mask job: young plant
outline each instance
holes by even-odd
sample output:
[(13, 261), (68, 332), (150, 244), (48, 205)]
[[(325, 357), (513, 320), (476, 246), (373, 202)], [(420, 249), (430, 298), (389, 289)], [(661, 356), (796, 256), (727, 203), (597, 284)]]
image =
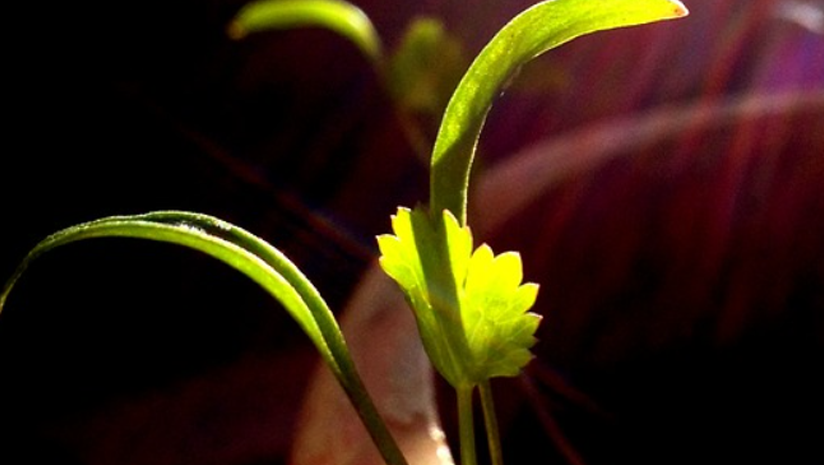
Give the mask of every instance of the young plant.
[[(490, 383), (492, 377), (517, 375), (532, 357), (530, 350), (541, 317), (528, 311), (537, 297), (538, 285), (523, 282), (520, 255), (510, 251), (496, 256), (487, 244), (476, 248), (466, 219), (469, 176), (481, 128), (495, 96), (518, 69), (537, 55), (582, 35), (597, 31), (652, 22), (687, 15), (687, 9), (676, 0), (556, 0), (539, 3), (517, 16), (494, 37), (474, 61), (449, 100), (432, 152), (429, 205), (398, 209), (392, 220), (393, 235), (378, 236), (381, 267), (399, 284), (415, 314), (424, 347), (437, 371), (457, 390), (461, 464), (476, 464), (473, 406), (474, 389), (479, 388), (492, 464), (503, 463)], [(310, 338), (354, 405), (387, 464), (397, 465), (407, 463), (381, 419), (358, 375), (337, 322), (313, 284), (276, 248), (245, 230), (214, 217), (190, 212), (166, 211), (131, 216), (111, 217), (76, 225), (53, 234), (38, 244), (23, 260), (0, 294), (0, 312), (12, 289), (33, 260), (52, 249), (80, 240), (103, 237), (128, 237), (172, 243), (199, 250), (235, 268), (260, 285), (284, 306)], [(362, 14), (346, 3), (329, 0), (280, 0), (252, 4), (233, 26), (235, 34), (270, 26), (324, 25), (348, 37), (370, 57), (379, 56), (380, 47), (374, 30)]]
[(237, 41), (251, 34), (266, 31), (287, 30), (302, 27), (317, 27), (333, 31), (353, 44), (371, 64), (379, 83), (392, 101), (394, 111), (409, 144), (424, 164), (429, 162), (432, 138), (429, 131), (421, 127), (420, 120), (438, 122), (452, 93), (468, 64), (459, 41), (448, 33), (440, 22), (431, 18), (418, 18), (409, 24), (399, 45), (389, 53), (385, 50), (373, 25), (366, 14), (356, 6), (341, 0), (257, 0), (244, 6), (229, 25), (226, 33)]
[(479, 387), (492, 463), (503, 463), (489, 381), (493, 376), (516, 376), (531, 357), (529, 349), (534, 343), (539, 316), (525, 312), (534, 304), (537, 294), (536, 284), (521, 284), (522, 270), (519, 254), (508, 252), (495, 257), (491, 249), (484, 244), (472, 253), (472, 236), (466, 223), (468, 183), (478, 139), (491, 104), (503, 86), (522, 65), (542, 53), (586, 33), (684, 16), (688, 10), (677, 1), (625, 1), (593, 2), (556, 0), (538, 4), (521, 13), (503, 28), (480, 53), (462, 79), (447, 107), (436, 141), (431, 161), (429, 208), (418, 206), (414, 210), (400, 209), (393, 219), (394, 236), (379, 236), (382, 268), (400, 285), (415, 313), (424, 345), (436, 369), (456, 389), (458, 398), (461, 462), (470, 465), (476, 463), (472, 411), (472, 395), (475, 387)]

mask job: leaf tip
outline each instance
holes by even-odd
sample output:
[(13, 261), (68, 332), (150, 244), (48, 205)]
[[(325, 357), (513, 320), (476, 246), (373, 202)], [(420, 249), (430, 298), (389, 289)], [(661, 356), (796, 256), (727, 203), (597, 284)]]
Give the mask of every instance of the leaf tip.
[(673, 11), (673, 15), (677, 18), (684, 17), (689, 15), (689, 11), (685, 5), (681, 1), (677, 0), (670, 0), (673, 5), (674, 10)]
[(248, 34), (247, 30), (243, 26), (240, 21), (236, 20), (232, 20), (226, 28), (226, 33), (228, 37), (232, 40), (237, 41), (244, 39)]

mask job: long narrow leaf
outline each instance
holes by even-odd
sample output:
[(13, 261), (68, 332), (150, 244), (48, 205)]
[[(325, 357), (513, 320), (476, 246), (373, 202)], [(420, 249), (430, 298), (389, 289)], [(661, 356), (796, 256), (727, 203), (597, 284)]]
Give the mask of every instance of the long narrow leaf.
[(582, 35), (598, 31), (647, 23), (685, 16), (688, 10), (677, 0), (551, 0), (533, 6), (516, 17), (501, 30), (480, 53), (464, 76), (450, 101), (441, 124), (431, 160), (431, 209), (438, 216), (443, 209), (451, 210), (462, 225), (466, 223), (466, 199), (469, 174), (478, 138), (493, 99), (499, 94), (501, 88), (522, 65), (544, 52)]
[(341, 0), (258, 0), (250, 3), (241, 9), (229, 27), (229, 35), (238, 39), (249, 33), (265, 30), (286, 29), (298, 27), (321, 27), (334, 31), (354, 43), (365, 55), (374, 60), (378, 59), (381, 53), (380, 39), (368, 17), (356, 6)]
[(381, 420), (356, 371), (342, 334), (334, 316), (316, 289), (297, 267), (278, 250), (263, 240), (236, 226), (211, 216), (188, 212), (164, 211), (140, 215), (111, 217), (77, 225), (58, 232), (43, 240), (28, 254), (0, 293), (0, 312), (12, 289), (33, 260), (52, 249), (81, 240), (105, 237), (127, 237), (174, 243), (203, 252), (233, 267), (257, 283), (283, 305), (308, 335), (351, 399), (387, 462), (400, 465), (405, 463), (399, 449)]

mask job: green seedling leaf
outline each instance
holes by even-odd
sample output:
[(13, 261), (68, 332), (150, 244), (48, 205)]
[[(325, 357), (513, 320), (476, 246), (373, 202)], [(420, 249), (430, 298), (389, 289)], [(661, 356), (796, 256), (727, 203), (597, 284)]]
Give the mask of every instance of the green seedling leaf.
[(25, 258), (0, 294), (0, 312), (13, 287), (35, 259), (52, 249), (81, 240), (106, 237), (126, 237), (173, 243), (203, 252), (229, 265), (250, 278), (282, 304), (307, 334), (341, 384), (357, 410), (387, 463), (401, 465), (405, 463), (399, 449), (381, 420), (356, 371), (342, 334), (336, 320), (317, 290), (296, 266), (278, 250), (260, 238), (236, 226), (211, 216), (195, 213), (175, 211), (163, 211), (140, 215), (111, 217), (77, 225), (58, 232), (41, 241)]
[(461, 226), (450, 211), (443, 211), (442, 221), (434, 222), (423, 208), (400, 208), (392, 218), (393, 235), (378, 236), (378, 244), (381, 252), (380, 265), (402, 288), (414, 311), (424, 345), (436, 369), (456, 388), (473, 387), (492, 377), (517, 375), (532, 357), (529, 349), (535, 342), (534, 335), (541, 317), (527, 311), (535, 302), (538, 286), (532, 283), (522, 284), (521, 260), (518, 254), (510, 252), (495, 256), (490, 246), (482, 245), (473, 252), (472, 234), (467, 226)]
[(495, 256), (491, 248), (484, 243), (472, 255), (465, 280), (461, 311), (467, 334), (467, 341), (471, 351), (476, 357), (476, 370), (486, 379), (498, 376), (516, 376), (532, 357), (529, 349), (535, 342), (534, 334), (540, 321), (540, 316), (526, 312), (535, 304), (539, 285), (532, 283), (522, 284), (522, 265), (519, 253), (508, 252)]
[(441, 117), (451, 95), (469, 64), (460, 41), (445, 30), (442, 23), (432, 18), (417, 18), (409, 25), (402, 38), (399, 45), (389, 61), (388, 88), (394, 99), (403, 109), (416, 113), (437, 118)]
[(228, 27), (228, 33), (231, 38), (239, 39), (251, 33), (267, 30), (278, 30), (302, 27), (319, 27), (328, 29), (337, 33), (351, 41), (368, 57), (373, 60), (378, 60), (381, 55), (381, 46), (379, 37), (367, 15), (356, 6), (341, 0), (258, 0), (248, 4), (241, 9)]
[(678, 0), (551, 0), (536, 5), (524, 11), (499, 31), (473, 62), (458, 86), (447, 107), (436, 141), (431, 162), (430, 204), (432, 211), (448, 210), (454, 213), (462, 225), (466, 223), (466, 202), (469, 174), (480, 132), (493, 100), (520, 67), (540, 54), (582, 35), (598, 31), (642, 24), (685, 16), (688, 10)]

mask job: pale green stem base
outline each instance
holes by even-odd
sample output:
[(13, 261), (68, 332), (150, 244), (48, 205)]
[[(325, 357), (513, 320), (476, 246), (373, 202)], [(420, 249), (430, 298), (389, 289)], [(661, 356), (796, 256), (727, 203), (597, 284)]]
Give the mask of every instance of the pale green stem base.
[(503, 461), (499, 430), (490, 383), (487, 380), (480, 384), (480, 396), (483, 412), (491, 461), (492, 465), (503, 465)]
[(474, 386), (464, 387), (456, 388), (458, 409), (460, 452), (461, 465), (477, 465), (475, 439), (472, 394), (473, 396)]

